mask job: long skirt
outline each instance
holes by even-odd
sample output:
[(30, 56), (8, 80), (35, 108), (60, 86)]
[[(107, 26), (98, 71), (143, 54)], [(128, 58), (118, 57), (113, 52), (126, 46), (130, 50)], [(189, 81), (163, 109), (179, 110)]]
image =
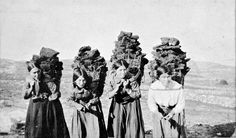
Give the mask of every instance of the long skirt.
[(144, 138), (145, 136), (144, 128), (144, 124), (142, 116), (140, 101), (141, 100), (137, 99), (131, 102), (125, 103), (127, 104), (117, 103), (115, 100), (115, 98), (113, 98), (109, 112), (108, 121), (108, 129), (107, 127), (109, 137), (120, 138)]
[(163, 119), (160, 113), (154, 113), (152, 114), (153, 118), (153, 138), (185, 138), (186, 136), (185, 129), (185, 125), (184, 127), (185, 121), (184, 112), (177, 114), (174, 115), (172, 119), (168, 120)]
[(46, 114), (47, 110), (48, 100), (41, 101), (35, 102), (34, 103), (32, 99), (30, 99), (29, 103), (26, 117), (25, 132), (25, 138), (50, 138), (49, 130), (47, 126), (47, 119)]
[(101, 105), (100, 101), (97, 105), (91, 107), (91, 110), (85, 112), (83, 111), (78, 111), (76, 108), (74, 111), (72, 119), (71, 138), (107, 138), (107, 134), (105, 125), (104, 118), (101, 106)]
[(47, 121), (50, 137), (51, 138), (70, 138), (69, 132), (66, 123), (64, 116), (63, 109), (61, 103), (59, 99), (55, 99), (57, 100), (49, 101), (48, 105), (47, 116)]

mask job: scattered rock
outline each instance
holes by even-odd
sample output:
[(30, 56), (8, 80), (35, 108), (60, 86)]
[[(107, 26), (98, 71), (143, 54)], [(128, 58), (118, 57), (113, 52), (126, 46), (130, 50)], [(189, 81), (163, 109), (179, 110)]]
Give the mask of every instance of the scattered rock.
[(26, 111), (25, 111), (21, 109), (16, 109), (18, 110), (11, 109), (11, 111), (7, 110), (3, 108), (2, 107), (0, 114), (0, 118), (1, 122), (0, 125), (0, 133), (5, 134), (12, 133), (14, 129), (13, 129), (14, 127), (18, 129), (19, 128), (20, 130), (20, 125), (21, 127), (24, 123), (24, 122), (26, 115)]
[(9, 100), (0, 100), (0, 106), (1, 108), (6, 107), (12, 107), (13, 105), (13, 101)]
[(226, 80), (222, 79), (220, 81), (219, 79), (218, 85), (228, 85), (228, 82)]

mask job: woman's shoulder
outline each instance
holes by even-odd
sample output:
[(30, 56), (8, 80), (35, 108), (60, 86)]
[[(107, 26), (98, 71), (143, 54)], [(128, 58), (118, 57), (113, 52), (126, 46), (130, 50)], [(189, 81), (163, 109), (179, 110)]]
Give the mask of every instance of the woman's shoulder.
[(150, 85), (150, 89), (159, 90), (157, 89), (162, 90), (164, 89), (164, 87), (159, 80), (157, 80)]
[[(150, 89), (157, 90), (167, 90), (159, 80), (157, 80), (151, 84)], [(169, 90), (178, 90), (182, 88), (182, 85), (175, 81), (171, 80), (171, 82)]]
[(173, 80), (171, 81), (172, 85), (172, 89), (175, 90), (177, 90), (182, 89), (182, 85), (177, 82)]

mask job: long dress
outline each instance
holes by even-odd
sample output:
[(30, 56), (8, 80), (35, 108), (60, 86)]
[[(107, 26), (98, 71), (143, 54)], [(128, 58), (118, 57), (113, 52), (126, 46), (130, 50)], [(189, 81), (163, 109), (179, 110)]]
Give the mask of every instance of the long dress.
[[(174, 81), (171, 81), (171, 86), (168, 90), (162, 85), (160, 81), (157, 80), (150, 86), (148, 96), (148, 106), (151, 112), (152, 112), (153, 126), (153, 138), (175, 138), (186, 137), (185, 130), (185, 119), (184, 115), (185, 99), (184, 100), (182, 85), (181, 85)], [(174, 111), (174, 116), (169, 120), (164, 120), (166, 119), (162, 118), (172, 111), (173, 113)]]
[[(119, 138), (143, 138), (145, 137), (144, 126), (140, 102), (140, 96), (141, 98), (140, 90), (139, 86), (137, 82), (133, 82), (129, 85), (131, 85), (131, 93), (127, 93), (126, 89), (122, 88), (112, 99), (111, 105), (109, 110), (108, 121), (108, 125), (107, 129), (109, 138), (110, 137)], [(119, 82), (114, 79), (113, 80), (115, 81), (111, 81), (109, 85), (110, 87), (109, 91), (112, 91)]]
[(60, 86), (60, 82), (47, 82), (47, 85), (51, 93), (50, 97), (48, 97), (52, 99), (49, 101), (47, 108), (48, 108), (47, 113), (47, 118), (48, 126), (51, 138), (68, 138), (70, 137), (69, 132), (65, 119), (62, 106), (60, 101), (59, 99), (61, 95), (61, 94), (59, 91)]
[[(105, 126), (104, 117), (103, 115), (101, 103), (99, 97), (93, 97), (92, 93), (89, 91), (84, 89), (78, 90), (76, 87), (73, 91), (72, 95), (70, 96), (69, 101), (72, 106), (74, 106), (74, 110), (72, 119), (71, 136), (73, 138), (107, 138), (107, 134)], [(90, 103), (90, 105), (88, 108), (88, 103)]]
[[(33, 93), (25, 94), (24, 98), (26, 99), (30, 98), (30, 102), (29, 102), (27, 114), (26, 118), (25, 133), (25, 138), (69, 138), (69, 132), (65, 122), (63, 110), (60, 102), (58, 98), (52, 101), (49, 101), (48, 98), (51, 94), (51, 93), (50, 89), (46, 83), (42, 82), (37, 85), (35, 85), (35, 87), (33, 91), (37, 91), (38, 95), (36, 99)], [(28, 83), (26, 86), (26, 92), (29, 88), (29, 84)]]
[(51, 138), (70, 138), (69, 131), (65, 120), (62, 106), (60, 101), (57, 97), (57, 99), (50, 101), (49, 102), (47, 106), (47, 118), (48, 126)]
[[(36, 100), (32, 98), (34, 96), (32, 92), (30, 93), (26, 92), (24, 96), (24, 99), (30, 99), (29, 103), (26, 117), (25, 132), (25, 138), (50, 138), (49, 130), (48, 127), (46, 114), (47, 112), (48, 99), (47, 98), (43, 99), (44, 98)], [(48, 91), (43, 87), (46, 86), (42, 83), (37, 83), (33, 90), (34, 93), (35, 91), (39, 92), (39, 96), (42, 96), (42, 93), (46, 94), (44, 95), (49, 95), (49, 91)], [(29, 83), (27, 83), (25, 88), (27, 92), (28, 90), (29, 92)]]

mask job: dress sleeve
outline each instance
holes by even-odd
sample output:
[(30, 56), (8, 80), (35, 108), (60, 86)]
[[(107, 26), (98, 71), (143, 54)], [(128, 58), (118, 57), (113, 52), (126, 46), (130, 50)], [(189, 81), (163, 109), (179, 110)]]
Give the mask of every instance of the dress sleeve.
[(29, 99), (32, 95), (32, 89), (30, 89), (30, 85), (29, 82), (26, 82), (23, 89), (24, 93), (24, 99)]
[(108, 97), (113, 97), (114, 95), (113, 91), (114, 91), (116, 86), (113, 81), (109, 81), (105, 88), (104, 88), (108, 94)]
[(76, 109), (81, 110), (84, 106), (76, 102), (75, 92), (75, 88), (73, 88), (73, 90), (71, 94), (68, 99), (68, 103), (73, 107), (78, 108)]
[(176, 112), (176, 114), (182, 112), (183, 108), (184, 110), (185, 104), (185, 100), (183, 92), (183, 89), (181, 88), (178, 95), (177, 103), (173, 110), (175, 114)]
[(158, 111), (158, 108), (154, 99), (153, 94), (153, 89), (151, 88), (149, 88), (148, 97), (148, 101), (147, 99), (148, 106), (151, 112), (155, 112)]

